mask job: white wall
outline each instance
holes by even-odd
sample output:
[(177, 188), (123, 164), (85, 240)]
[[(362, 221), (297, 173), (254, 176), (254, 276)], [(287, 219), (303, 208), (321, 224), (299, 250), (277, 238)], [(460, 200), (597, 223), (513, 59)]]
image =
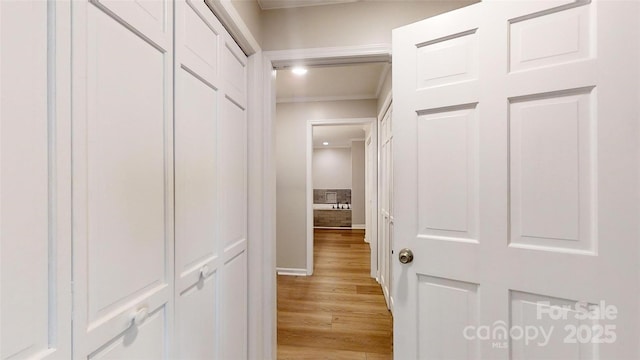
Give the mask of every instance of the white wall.
[(262, 29), (263, 26), (262, 21), (264, 11), (262, 11), (257, 1), (255, 0), (231, 0), (231, 2), (234, 7), (253, 36), (262, 48), (263, 37), (264, 33)]
[(313, 152), (313, 164), (312, 168), (313, 180), (313, 189), (352, 189), (352, 153), (351, 148), (316, 148)]
[(465, 6), (478, 1), (452, 1), (366, 1), (326, 6), (318, 6), (262, 11), (263, 50), (274, 50), (380, 44), (391, 44), (391, 29), (415, 22), (419, 20)]
[(351, 195), (352, 205), (352, 225), (365, 225), (365, 141), (352, 141), (351, 156), (352, 191)]
[(277, 254), (276, 263), (277, 267), (284, 268), (306, 269), (306, 213), (307, 208), (306, 199), (306, 133), (308, 120), (376, 117), (376, 100), (358, 100), (351, 101), (316, 102), (304, 103), (281, 103), (276, 106), (276, 213), (276, 250)]

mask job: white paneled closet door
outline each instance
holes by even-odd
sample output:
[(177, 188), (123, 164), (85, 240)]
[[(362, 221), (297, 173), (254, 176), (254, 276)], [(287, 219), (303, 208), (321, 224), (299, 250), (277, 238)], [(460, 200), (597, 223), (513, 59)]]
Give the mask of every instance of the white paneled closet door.
[(392, 169), (393, 171), (392, 152), (393, 139), (392, 132), (392, 107), (389, 107), (385, 113), (379, 125), (380, 133), (380, 190), (381, 194), (380, 199), (380, 244), (379, 249), (380, 277), (380, 282), (387, 305), (389, 309), (393, 310), (393, 304), (391, 296), (391, 278), (390, 265), (392, 258), (393, 212), (392, 207), (393, 201), (392, 184), (393, 178)]
[(226, 33), (219, 57), (221, 66), (222, 91), (220, 97), (220, 106), (218, 134), (218, 209), (220, 225), (219, 233), (221, 261), (220, 306), (220, 323), (221, 359), (246, 359), (248, 355), (248, 332), (247, 328), (248, 318), (247, 308), (248, 304), (247, 221), (247, 116), (246, 109), (247, 59), (235, 42)]
[(74, 353), (76, 359), (97, 358), (158, 359), (169, 358), (173, 350), (171, 336), (173, 327), (173, 156), (173, 3), (167, 0), (142, 1), (94, 0), (72, 2), (73, 50), (73, 169)]
[(71, 355), (71, 290), (69, 141), (68, 52), (68, 4), (42, 1), (0, 1), (0, 286), (0, 359), (68, 359)]
[(247, 235), (246, 137), (246, 58), (214, 15), (202, 1), (179, 0), (175, 2), (176, 36), (176, 93), (175, 145), (176, 275), (176, 337), (179, 359), (242, 359), (247, 357)]

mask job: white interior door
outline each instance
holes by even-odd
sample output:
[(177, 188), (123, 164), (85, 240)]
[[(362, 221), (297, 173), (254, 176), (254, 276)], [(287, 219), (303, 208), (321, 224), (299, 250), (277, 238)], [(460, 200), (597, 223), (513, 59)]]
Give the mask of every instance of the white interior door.
[(220, 73), (222, 85), (218, 103), (220, 107), (217, 138), (218, 168), (217, 180), (218, 210), (220, 225), (219, 229), (220, 279), (220, 323), (221, 359), (246, 359), (248, 355), (248, 315), (247, 308), (248, 304), (247, 219), (247, 203), (248, 199), (247, 186), (247, 58), (229, 35), (225, 33), (220, 49)]
[(393, 258), (394, 343), (395, 359), (639, 359), (640, 353), (638, 342), (640, 312), (639, 181), (639, 38), (640, 9), (637, 1), (486, 1), (393, 31), (394, 133), (395, 252), (410, 247), (416, 258), (406, 266)]
[(71, 355), (71, 294), (70, 149), (68, 59), (69, 49), (68, 39), (69, 5), (63, 3), (40, 1), (0, 1), (0, 287), (0, 359), (69, 359)]
[(176, 339), (179, 358), (190, 359), (203, 358), (212, 359), (219, 358), (219, 330), (216, 325), (219, 317), (218, 285), (220, 264), (217, 211), (218, 207), (216, 188), (217, 125), (219, 116), (218, 107), (220, 82), (218, 76), (221, 26), (203, 2), (182, 1), (175, 2), (176, 54), (176, 65), (175, 72), (176, 86), (175, 99), (176, 103), (175, 134), (175, 242), (176, 270)]
[(175, 132), (176, 288), (176, 335), (179, 359), (246, 359), (247, 313), (246, 210), (246, 117), (244, 108), (246, 87), (245, 58), (217, 19), (202, 1), (176, 1), (176, 109)]
[(365, 164), (366, 178), (366, 198), (365, 202), (366, 214), (366, 241), (370, 244), (371, 252), (370, 270), (371, 277), (379, 281), (379, 266), (377, 226), (377, 154), (376, 137), (373, 131), (377, 126), (372, 126), (372, 133), (368, 138), (366, 142)]
[(102, 0), (72, 2), (73, 55), (73, 165), (74, 311), (74, 353), (76, 358), (112, 358), (167, 359), (172, 351), (173, 307), (173, 222), (173, 7), (170, 1), (135, 1)]
[(380, 282), (388, 308), (393, 312), (393, 301), (391, 291), (391, 271), (392, 247), (393, 225), (394, 219), (392, 207), (393, 201), (393, 178), (392, 174), (393, 170), (392, 148), (393, 146), (392, 123), (392, 106), (385, 113), (379, 124), (380, 134), (380, 221), (380, 248), (379, 246)]

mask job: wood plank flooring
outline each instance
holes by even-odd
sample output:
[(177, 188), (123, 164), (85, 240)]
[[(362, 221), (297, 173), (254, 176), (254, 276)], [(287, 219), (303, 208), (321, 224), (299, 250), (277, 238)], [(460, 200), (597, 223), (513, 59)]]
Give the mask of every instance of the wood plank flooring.
[(309, 277), (297, 276), (278, 276), (278, 360), (301, 359), (350, 359), (373, 360), (392, 359), (392, 317), (386, 306), (382, 290), (375, 280), (370, 277), (370, 254), (369, 245), (364, 242), (364, 232), (360, 230), (315, 230), (314, 263), (314, 275)]

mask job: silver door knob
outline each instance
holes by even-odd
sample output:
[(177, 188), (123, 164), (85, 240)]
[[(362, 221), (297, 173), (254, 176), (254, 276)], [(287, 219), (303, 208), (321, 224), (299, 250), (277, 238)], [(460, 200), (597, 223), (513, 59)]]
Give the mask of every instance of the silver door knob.
[(406, 248), (403, 249), (399, 251), (399, 261), (403, 264), (407, 264), (412, 262), (414, 257), (412, 252), (410, 249)]

